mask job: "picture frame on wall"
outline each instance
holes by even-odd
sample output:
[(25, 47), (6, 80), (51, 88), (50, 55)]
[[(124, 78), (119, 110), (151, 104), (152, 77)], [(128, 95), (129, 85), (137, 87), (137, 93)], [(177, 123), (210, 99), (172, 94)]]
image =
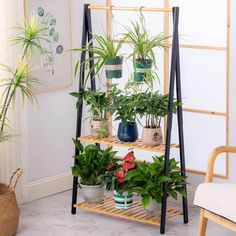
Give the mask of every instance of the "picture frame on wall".
[(43, 46), (47, 54), (44, 60), (39, 59), (40, 69), (34, 72), (34, 76), (41, 81), (41, 84), (36, 84), (34, 87), (35, 93), (39, 93), (66, 88), (72, 86), (72, 57), (71, 52), (67, 51), (71, 48), (71, 5), (70, 0), (24, 0), (24, 14), (26, 19), (30, 19), (32, 14), (36, 15), (41, 24), (44, 24), (48, 29), (46, 33), (49, 39), (49, 42), (43, 42)]

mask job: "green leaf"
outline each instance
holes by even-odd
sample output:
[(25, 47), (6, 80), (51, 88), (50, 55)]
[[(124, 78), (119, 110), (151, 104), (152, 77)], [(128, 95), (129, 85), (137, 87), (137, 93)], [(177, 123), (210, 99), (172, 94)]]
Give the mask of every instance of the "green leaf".
[(77, 140), (73, 139), (73, 141), (77, 149), (82, 153), (84, 152), (84, 150), (83, 146), (79, 140)]
[(152, 200), (152, 199), (151, 195), (145, 195), (143, 196), (142, 197), (142, 204), (144, 208), (146, 208), (151, 204)]

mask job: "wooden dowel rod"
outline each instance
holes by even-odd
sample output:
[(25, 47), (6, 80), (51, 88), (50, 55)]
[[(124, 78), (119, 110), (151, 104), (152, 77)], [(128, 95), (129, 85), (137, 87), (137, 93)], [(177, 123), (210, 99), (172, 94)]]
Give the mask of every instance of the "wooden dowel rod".
[(99, 10), (111, 10), (128, 11), (139, 11), (141, 10), (143, 12), (170, 12), (168, 13), (172, 12), (172, 9), (170, 8), (154, 8), (138, 7), (128, 7), (118, 6), (114, 6), (108, 7), (110, 6), (103, 6), (89, 5), (88, 9)]
[(226, 113), (224, 112), (211, 111), (199, 109), (185, 108), (183, 108), (183, 111), (188, 112), (198, 113), (205, 114), (213, 115), (222, 116), (226, 116)]
[[(223, 51), (227, 51), (227, 48), (226, 47), (214, 46), (200, 45), (184, 44), (180, 44), (180, 48), (184, 48), (197, 49), (208, 50)], [(167, 43), (164, 43), (166, 44), (162, 44), (167, 47), (171, 47), (171, 44)], [(113, 41), (117, 43), (121, 40), (118, 39), (114, 39)], [(129, 44), (130, 44), (132, 43), (128, 41), (124, 41), (124, 43)]]

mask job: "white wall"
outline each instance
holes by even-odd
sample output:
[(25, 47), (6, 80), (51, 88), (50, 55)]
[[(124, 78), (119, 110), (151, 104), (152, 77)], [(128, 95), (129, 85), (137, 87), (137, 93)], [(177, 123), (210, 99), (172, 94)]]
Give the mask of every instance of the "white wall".
[[(74, 148), (71, 139), (75, 134), (76, 117), (75, 100), (68, 95), (69, 92), (78, 90), (78, 82), (74, 81), (73, 86), (67, 89), (39, 94), (37, 97), (41, 108), (36, 109), (29, 106), (27, 112), (27, 130), (26, 134), (27, 140), (27, 175), (29, 191), (29, 200), (69, 188), (71, 183), (70, 168), (73, 162), (72, 157), (74, 153)], [(236, 145), (236, 112), (235, 104), (236, 98), (236, 79), (236, 68), (233, 64), (236, 60), (236, 45), (231, 42), (231, 57), (230, 82), (230, 145)], [(80, 46), (82, 19), (83, 3), (94, 3), (103, 5), (105, 1), (83, 1), (72, 0), (72, 47)], [(232, 0), (231, 12), (232, 10), (231, 29), (231, 41), (236, 43), (236, 2)], [(104, 16), (98, 11), (92, 16), (95, 18), (93, 28), (95, 32), (103, 23)], [(192, 184), (189, 189), (194, 189), (196, 185), (204, 180), (203, 176), (189, 174), (189, 180)], [(236, 179), (236, 159), (230, 161), (230, 181), (233, 182), (233, 179)], [(60, 177), (64, 182), (60, 188)], [(45, 190), (45, 193), (39, 194), (40, 189)], [(52, 190), (53, 184), (58, 184)], [(83, 127), (84, 131), (88, 127)]]

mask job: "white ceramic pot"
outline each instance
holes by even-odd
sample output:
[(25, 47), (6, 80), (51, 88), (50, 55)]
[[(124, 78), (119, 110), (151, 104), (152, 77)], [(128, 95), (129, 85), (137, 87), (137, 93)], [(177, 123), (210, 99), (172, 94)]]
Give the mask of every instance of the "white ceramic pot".
[(97, 137), (100, 138), (104, 138), (109, 137), (110, 133), (109, 121), (107, 120), (97, 121), (99, 120), (93, 120), (91, 126), (91, 133), (92, 135)]
[(147, 213), (155, 216), (160, 216), (161, 214), (161, 204), (158, 204), (155, 199), (154, 200), (153, 198), (151, 203), (145, 210)]
[(153, 146), (158, 146), (163, 143), (163, 138), (162, 131), (161, 127), (155, 128), (149, 128), (145, 127), (143, 128), (142, 139), (142, 143), (145, 145), (155, 147)]
[(93, 185), (95, 186), (84, 185), (80, 184), (83, 198), (86, 203), (97, 203), (101, 202), (104, 196), (105, 190), (105, 186), (101, 185)]

